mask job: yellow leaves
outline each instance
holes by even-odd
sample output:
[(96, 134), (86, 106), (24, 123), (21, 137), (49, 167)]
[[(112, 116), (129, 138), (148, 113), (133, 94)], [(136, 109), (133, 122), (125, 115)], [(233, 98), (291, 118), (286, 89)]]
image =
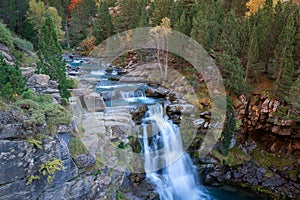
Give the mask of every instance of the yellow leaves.
[(247, 7), (249, 11), (247, 12), (246, 13), (247, 16), (251, 16), (250, 15), (255, 13), (259, 10), (258, 9), (263, 7), (265, 3), (265, 0), (250, 0), (250, 1), (246, 3), (246, 7)]
[[(246, 16), (249, 16), (256, 13), (257, 12), (259, 8), (263, 8), (266, 2), (266, 0), (249, 0), (246, 4), (246, 6), (248, 10), (246, 13)], [(280, 1), (282, 0), (273, 0), (273, 6), (277, 6), (275, 5)]]

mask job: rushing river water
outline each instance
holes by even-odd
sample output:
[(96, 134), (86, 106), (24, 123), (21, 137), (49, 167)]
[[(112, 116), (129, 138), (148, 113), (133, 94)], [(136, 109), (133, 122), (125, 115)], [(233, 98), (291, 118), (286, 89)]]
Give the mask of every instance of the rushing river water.
[[(156, 190), (159, 195), (161, 200), (205, 200), (209, 199), (214, 200), (243, 200), (260, 199), (249, 192), (242, 191), (231, 187), (223, 187), (219, 188), (215, 187), (204, 187), (199, 179), (197, 169), (193, 163), (189, 155), (183, 150), (181, 137), (178, 125), (176, 125), (164, 115), (163, 108), (161, 104), (161, 100), (146, 97), (145, 92), (146, 85), (141, 83), (119, 83), (118, 79), (121, 75), (115, 70), (108, 66), (100, 66), (88, 64), (83, 64), (83, 68), (90, 68), (90, 77), (98, 78), (99, 82), (95, 90), (103, 95), (107, 106), (138, 105), (142, 104), (148, 105), (148, 110), (142, 121), (143, 133), (141, 139), (142, 153), (145, 159), (144, 167), (146, 172), (146, 177), (156, 185)], [(74, 66), (79, 66), (77, 61)]]

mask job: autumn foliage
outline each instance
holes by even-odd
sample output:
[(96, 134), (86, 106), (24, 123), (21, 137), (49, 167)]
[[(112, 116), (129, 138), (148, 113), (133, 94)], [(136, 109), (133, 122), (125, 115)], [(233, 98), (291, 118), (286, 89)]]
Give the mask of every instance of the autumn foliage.
[(96, 39), (94, 36), (89, 36), (81, 42), (80, 46), (80, 50), (82, 50), (84, 55), (88, 55), (95, 47), (95, 43)]
[(78, 4), (82, 3), (82, 0), (70, 0), (70, 2), (68, 8), (70, 11), (77, 7), (78, 5)]

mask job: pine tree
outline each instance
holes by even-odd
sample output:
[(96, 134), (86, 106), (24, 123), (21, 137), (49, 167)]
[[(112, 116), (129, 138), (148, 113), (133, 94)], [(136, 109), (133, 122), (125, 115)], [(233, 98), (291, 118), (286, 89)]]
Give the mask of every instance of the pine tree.
[(8, 65), (1, 53), (0, 56), (0, 75), (1, 73), (0, 80), (0, 97), (5, 99), (8, 100), (13, 100), (14, 96), (20, 95), (27, 90), (26, 83), (26, 79), (22, 74), (22, 72), (17, 64), (16, 64), (12, 66)]
[(96, 38), (96, 44), (98, 44), (109, 37), (113, 35), (114, 31), (114, 27), (112, 22), (112, 18), (110, 14), (108, 9), (108, 5), (105, 0), (102, 2), (101, 3), (98, 12), (97, 12), (98, 14), (97, 18), (94, 24), (93, 34)]
[(181, 16), (180, 17), (180, 18), (175, 24), (174, 28), (175, 30), (185, 34), (188, 35), (190, 35), (191, 29), (191, 23), (190, 19), (186, 16), (186, 12), (184, 11), (183, 11)]
[(249, 92), (249, 85), (244, 83), (245, 73), (243, 69), (241, 61), (238, 55), (240, 50), (239, 31), (239, 25), (233, 10), (231, 10), (227, 15), (224, 20), (221, 37), (220, 44), (219, 43), (221, 52), (218, 56), (218, 62), (220, 66), (223, 73), (225, 85), (230, 92), (237, 95)]
[(245, 18), (242, 23), (242, 27), (240, 33), (240, 37), (241, 53), (239, 57), (240, 57), (244, 66), (245, 70), (245, 75), (244, 82), (246, 83), (250, 77), (254, 79), (257, 79), (259, 75), (260, 71), (259, 64), (259, 59), (258, 38), (258, 30), (256, 22), (251, 19), (253, 18)]
[(224, 16), (222, 5), (219, 1), (209, 0), (205, 0), (198, 3), (200, 4), (197, 7), (198, 12), (196, 14), (193, 19), (191, 34), (192, 38), (194, 39), (202, 45), (207, 50), (208, 50), (213, 47), (213, 46), (216, 42), (218, 39), (222, 25), (222, 23)]
[(39, 62), (37, 66), (36, 72), (49, 75), (51, 79), (56, 81), (59, 83), (59, 87), (60, 93), (63, 98), (67, 98), (71, 95), (67, 89), (68, 87), (68, 82), (66, 76), (65, 62), (62, 59), (62, 50), (58, 40), (54, 25), (50, 15), (47, 14), (45, 19), (42, 25), (41, 32), (38, 43), (39, 50), (38, 52)]
[(117, 31), (118, 32), (120, 32), (128, 30), (133, 29), (139, 26), (140, 21), (139, 21), (141, 14), (142, 9), (146, 9), (145, 3), (144, 1), (136, 0), (119, 0), (118, 3), (118, 4), (120, 7), (119, 13), (117, 13), (114, 19), (114, 24)]
[(276, 46), (274, 54), (275, 60), (273, 68), (276, 69), (276, 79), (274, 91), (280, 100), (285, 100), (288, 96), (289, 90), (291, 86), (293, 83), (294, 67), (293, 56), (295, 37), (295, 32), (296, 34), (295, 28), (294, 13), (291, 13), (288, 18), (287, 22), (284, 27), (280, 35), (279, 36), (278, 42)]

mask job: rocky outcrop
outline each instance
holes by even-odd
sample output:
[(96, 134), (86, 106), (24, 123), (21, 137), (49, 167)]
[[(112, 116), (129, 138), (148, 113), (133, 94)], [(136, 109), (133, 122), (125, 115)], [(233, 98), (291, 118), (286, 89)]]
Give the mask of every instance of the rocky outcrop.
[(61, 101), (61, 97), (59, 93), (58, 87), (58, 83), (55, 81), (50, 80), (50, 78), (48, 75), (42, 74), (34, 74), (28, 79), (27, 84), (28, 88), (32, 89), (36, 94), (48, 94), (52, 95), (54, 103), (60, 103)]
[(243, 129), (249, 132), (254, 132), (258, 131), (271, 132), (274, 134), (281, 136), (300, 137), (300, 135), (292, 131), (295, 124), (295, 120), (286, 120), (278, 116), (276, 116), (276, 112), (280, 106), (280, 102), (273, 98), (268, 97), (264, 95), (255, 95), (250, 98), (248, 98), (243, 95), (239, 97), (240, 101), (235, 104), (237, 111), (238, 115), (238, 119), (242, 120), (243, 125)]
[(9, 48), (6, 46), (0, 43), (0, 55), (1, 53), (7, 63), (11, 65), (15, 64), (14, 63), (14, 58), (10, 52)]

